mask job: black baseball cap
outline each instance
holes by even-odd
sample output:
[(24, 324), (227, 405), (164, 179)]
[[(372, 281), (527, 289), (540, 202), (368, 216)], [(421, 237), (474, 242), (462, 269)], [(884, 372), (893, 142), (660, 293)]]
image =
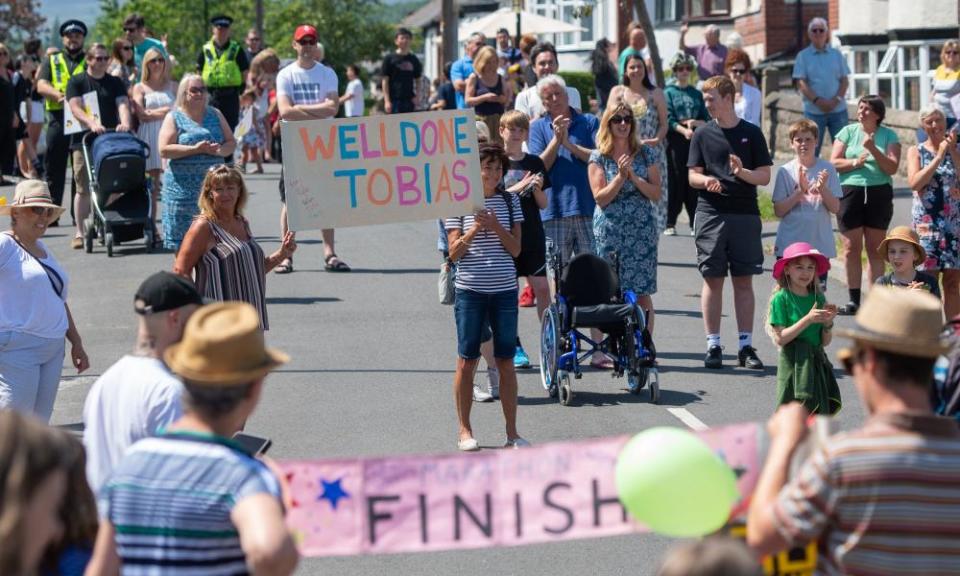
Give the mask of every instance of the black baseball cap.
[(61, 37), (71, 33), (78, 32), (82, 34), (86, 37), (88, 33), (88, 29), (84, 22), (74, 19), (66, 21), (61, 25), (59, 30)]
[(219, 27), (230, 27), (234, 20), (230, 17), (225, 15), (217, 15), (210, 19), (210, 23), (214, 26)]
[(175, 309), (191, 304), (202, 305), (204, 301), (192, 282), (178, 275), (165, 271), (161, 271), (150, 276), (142, 283), (135, 294), (134, 305), (134, 310), (137, 314), (146, 315)]

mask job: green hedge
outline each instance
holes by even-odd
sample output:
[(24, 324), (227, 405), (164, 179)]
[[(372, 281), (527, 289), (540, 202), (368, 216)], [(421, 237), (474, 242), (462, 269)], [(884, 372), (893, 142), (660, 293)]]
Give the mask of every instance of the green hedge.
[(568, 86), (576, 88), (580, 93), (581, 98), (585, 111), (589, 111), (589, 99), (596, 98), (595, 89), (594, 77), (590, 72), (568, 71), (562, 71), (557, 73), (564, 79)]

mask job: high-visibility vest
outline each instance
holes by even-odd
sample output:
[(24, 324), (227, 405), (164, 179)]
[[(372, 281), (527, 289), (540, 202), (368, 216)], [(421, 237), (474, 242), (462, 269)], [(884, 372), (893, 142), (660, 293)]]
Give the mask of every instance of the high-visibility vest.
[[(72, 70), (68, 66), (66, 59), (62, 53), (57, 53), (50, 56), (51, 85), (61, 93), (65, 95), (67, 89), (67, 85), (70, 79), (79, 72), (83, 71), (85, 67), (85, 57), (82, 57)], [(62, 110), (64, 106), (63, 102), (60, 102), (47, 98), (45, 100), (45, 109), (48, 111), (57, 111)]]
[(242, 71), (235, 60), (241, 48), (239, 44), (233, 40), (229, 41), (227, 48), (217, 58), (214, 44), (212, 40), (203, 45), (204, 63), (202, 71), (202, 77), (207, 88), (215, 89), (220, 88), (239, 87), (243, 85)]

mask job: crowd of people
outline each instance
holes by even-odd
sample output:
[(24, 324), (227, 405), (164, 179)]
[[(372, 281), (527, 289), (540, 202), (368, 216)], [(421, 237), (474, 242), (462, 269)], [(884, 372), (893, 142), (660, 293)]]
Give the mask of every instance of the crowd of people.
[[(949, 350), (940, 325), (960, 312), (960, 189), (953, 95), (960, 93), (960, 43), (945, 44), (931, 104), (919, 113), (922, 142), (907, 151), (908, 183), (915, 193), (911, 227), (889, 228), (901, 148), (896, 132), (883, 125), (886, 109), (880, 96), (860, 95), (855, 123), (847, 119), (848, 71), (843, 57), (829, 43), (826, 21), (815, 17), (807, 27), (811, 44), (798, 54), (793, 72), (807, 117), (788, 127), (793, 157), (776, 171), (760, 125), (760, 97), (749, 56), (736, 43), (720, 44), (718, 28), (707, 28), (704, 45), (688, 46), (683, 26), (668, 85), (659, 87), (642, 25), (631, 25), (624, 50), (601, 38), (592, 57), (597, 94), (582, 94), (559, 75), (556, 47), (524, 36), (515, 48), (506, 29), (490, 45), (480, 32), (470, 35), (461, 58), (445, 67), (446, 82), (426, 82), (408, 30), (400, 27), (379, 72), (385, 114), (472, 107), (476, 115), (484, 209), (440, 222), (439, 248), (455, 270), (454, 316), (458, 356), (453, 385), (458, 451), (480, 450), (470, 418), (473, 402), (501, 401), (507, 449), (531, 445), (519, 432), (517, 369), (531, 366), (518, 331), (519, 307), (534, 307), (541, 316), (552, 298), (546, 276), (548, 245), (564, 260), (592, 252), (615, 263), (622, 289), (635, 292), (654, 333), (660, 236), (676, 236), (679, 216), (685, 209), (695, 242), (708, 370), (724, 367), (721, 325), (726, 277), (732, 285), (740, 368), (763, 369), (752, 338), (757, 304), (753, 281), (765, 264), (757, 187), (772, 185), (777, 228), (773, 291), (763, 322), (778, 351), (776, 413), (769, 423), (773, 442), (749, 513), (747, 541), (758, 554), (817, 539), (827, 543), (820, 561), (833, 571), (954, 571), (957, 552), (949, 520), (957, 514), (960, 431), (954, 421), (934, 416), (929, 395), (935, 360)], [(0, 87), (10, 84), (11, 123), (0, 122), (0, 153), (16, 159), (23, 179), (0, 214), (10, 215), (10, 230), (0, 235), (0, 523), (0, 573), (114, 574), (125, 564), (161, 573), (173, 563), (181, 570), (291, 574), (299, 558), (283, 519), (288, 500), (285, 479), (268, 459), (231, 440), (257, 408), (266, 376), (289, 358), (265, 345), (267, 273), (292, 273), (296, 239), (287, 227), (284, 185), (280, 178), (281, 247), (268, 256), (256, 240), (246, 214), (245, 165), (271, 159), (278, 123), (364, 115), (363, 71), (351, 64), (344, 93), (313, 25), (298, 25), (289, 36), (297, 59), (285, 67), (252, 29), (242, 45), (231, 38), (232, 18), (216, 15), (193, 71), (173, 81), (173, 56), (133, 13), (113, 46), (86, 42), (87, 25), (75, 19), (60, 26), (63, 48), (43, 55), (35, 42), (14, 60), (0, 43)], [(171, 270), (147, 277), (133, 297), (138, 326), (135, 349), (100, 375), (85, 400), (83, 445), (41, 424), (51, 418), (69, 341), (71, 364), (81, 373), (91, 365), (67, 303), (70, 278), (41, 238), (62, 217), (68, 162), (73, 165), (75, 248), (81, 247), (90, 206), (90, 184), (81, 147), (84, 133), (134, 132), (151, 147), (147, 163), (165, 248), (174, 254)], [(826, 347), (833, 340), (836, 315), (852, 315), (854, 329), (836, 332), (854, 343), (839, 356), (868, 408), (865, 427), (833, 440), (791, 477), (788, 469), (810, 413), (835, 414), (843, 403)], [(827, 301), (826, 278), (836, 247), (832, 224), (835, 215), (841, 235), (849, 301), (840, 307)], [(349, 272), (331, 229), (322, 231), (324, 268), (330, 272)], [(901, 503), (929, 521), (891, 543), (890, 527), (905, 521)], [(874, 288), (861, 305), (862, 250)], [(37, 154), (41, 107), (46, 111), (46, 149), (41, 162)], [(474, 382), (481, 355), (487, 363), (487, 385)], [(819, 155), (825, 132), (833, 139), (828, 161)], [(614, 365), (599, 352), (590, 364), (601, 371)], [(67, 109), (84, 130), (67, 135)], [(93, 92), (99, 113), (92, 115), (85, 100)], [(901, 479), (890, 496), (890, 477)]]

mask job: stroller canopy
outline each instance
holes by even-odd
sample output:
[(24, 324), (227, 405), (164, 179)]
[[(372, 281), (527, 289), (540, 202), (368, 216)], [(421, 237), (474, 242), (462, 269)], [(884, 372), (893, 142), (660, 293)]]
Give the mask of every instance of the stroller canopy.
[(132, 155), (147, 158), (149, 154), (149, 146), (134, 135), (126, 132), (109, 132), (95, 137), (91, 151), (91, 159), (94, 171), (99, 172), (102, 161), (107, 158), (119, 155)]

